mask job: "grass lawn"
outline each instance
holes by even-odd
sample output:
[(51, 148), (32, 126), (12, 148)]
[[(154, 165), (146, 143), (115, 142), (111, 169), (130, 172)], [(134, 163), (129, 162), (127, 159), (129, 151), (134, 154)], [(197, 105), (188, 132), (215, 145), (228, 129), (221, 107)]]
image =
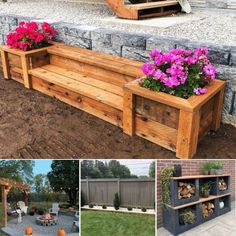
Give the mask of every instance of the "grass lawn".
[(122, 236), (126, 235), (133, 236), (155, 236), (155, 217), (146, 215), (140, 215), (124, 213), (117, 213), (93, 211), (82, 211), (81, 220), (81, 235), (92, 236), (103, 235)]

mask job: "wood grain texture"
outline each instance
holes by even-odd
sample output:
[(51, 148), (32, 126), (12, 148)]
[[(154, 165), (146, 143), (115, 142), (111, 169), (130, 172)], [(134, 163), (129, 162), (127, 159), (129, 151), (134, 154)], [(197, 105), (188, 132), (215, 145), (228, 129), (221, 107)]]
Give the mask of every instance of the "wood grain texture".
[(1, 50), (1, 58), (2, 62), (3, 74), (4, 79), (10, 79), (10, 67), (8, 57), (8, 55), (5, 51)]
[(129, 134), (127, 135), (133, 136), (135, 132), (134, 115), (134, 96), (130, 91), (126, 90), (124, 90), (123, 101), (123, 129), (124, 133)]
[(177, 141), (176, 156), (180, 158), (190, 158), (194, 156), (197, 150), (198, 139), (200, 124), (200, 111), (190, 112), (182, 110), (181, 109), (179, 119), (178, 136)]
[(64, 88), (60, 86), (44, 80), (35, 76), (31, 76), (32, 82), (32, 88), (43, 93), (56, 98), (63, 102), (64, 102), (75, 107), (95, 116), (119, 127), (122, 127), (122, 111), (116, 109), (97, 101), (83, 95)]

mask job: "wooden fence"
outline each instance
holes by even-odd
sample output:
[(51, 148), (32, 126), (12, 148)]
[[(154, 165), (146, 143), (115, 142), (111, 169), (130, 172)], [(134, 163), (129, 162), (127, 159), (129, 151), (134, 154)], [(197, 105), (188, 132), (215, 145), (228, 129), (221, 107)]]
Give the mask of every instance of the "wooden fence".
[(102, 205), (104, 204), (108, 206), (112, 206), (113, 204), (114, 196), (117, 191), (119, 195), (122, 207), (139, 207), (154, 208), (155, 196), (155, 179), (85, 179), (81, 181), (81, 194), (82, 194), (86, 204), (90, 204), (90, 203), (98, 205)]

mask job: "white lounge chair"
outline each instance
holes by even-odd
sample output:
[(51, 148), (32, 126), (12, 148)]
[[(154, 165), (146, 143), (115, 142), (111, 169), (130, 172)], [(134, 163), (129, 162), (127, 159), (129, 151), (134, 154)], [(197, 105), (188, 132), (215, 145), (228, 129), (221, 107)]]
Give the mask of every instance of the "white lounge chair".
[(60, 209), (59, 207), (59, 203), (53, 203), (52, 206), (53, 207), (49, 209), (49, 213), (52, 214), (56, 215), (57, 217), (58, 215), (58, 213)]
[(27, 215), (28, 206), (25, 205), (25, 202), (21, 201), (19, 201), (18, 203), (17, 201), (17, 206), (21, 211), (21, 213), (25, 213), (23, 214)]

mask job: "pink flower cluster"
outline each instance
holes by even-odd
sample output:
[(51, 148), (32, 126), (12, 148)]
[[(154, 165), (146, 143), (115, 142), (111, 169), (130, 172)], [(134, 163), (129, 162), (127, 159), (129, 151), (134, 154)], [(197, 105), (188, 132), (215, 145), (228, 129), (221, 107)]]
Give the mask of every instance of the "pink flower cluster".
[(16, 48), (25, 51), (31, 50), (36, 48), (40, 48), (48, 45), (49, 41), (52, 40), (53, 36), (57, 33), (56, 32), (48, 23), (44, 22), (41, 27), (41, 30), (39, 27), (37, 23), (35, 22), (27, 22), (21, 21), (23, 22), (20, 22), (18, 27), (16, 28), (14, 32), (9, 33), (7, 36), (6, 44), (12, 48)]
[[(185, 85), (191, 72), (195, 66), (201, 71), (196, 72), (196, 79), (203, 80), (215, 80), (217, 71), (215, 67), (211, 64), (208, 58), (208, 48), (198, 48), (193, 51), (189, 50), (177, 49), (173, 49), (166, 53), (162, 53), (156, 49), (152, 50), (149, 55), (152, 62), (145, 63), (142, 67), (142, 71), (146, 76), (159, 81), (163, 84), (169, 88), (173, 88), (177, 87), (181, 85)], [(206, 89), (202, 88), (195, 88), (194, 91), (195, 94), (202, 94), (206, 92)]]

